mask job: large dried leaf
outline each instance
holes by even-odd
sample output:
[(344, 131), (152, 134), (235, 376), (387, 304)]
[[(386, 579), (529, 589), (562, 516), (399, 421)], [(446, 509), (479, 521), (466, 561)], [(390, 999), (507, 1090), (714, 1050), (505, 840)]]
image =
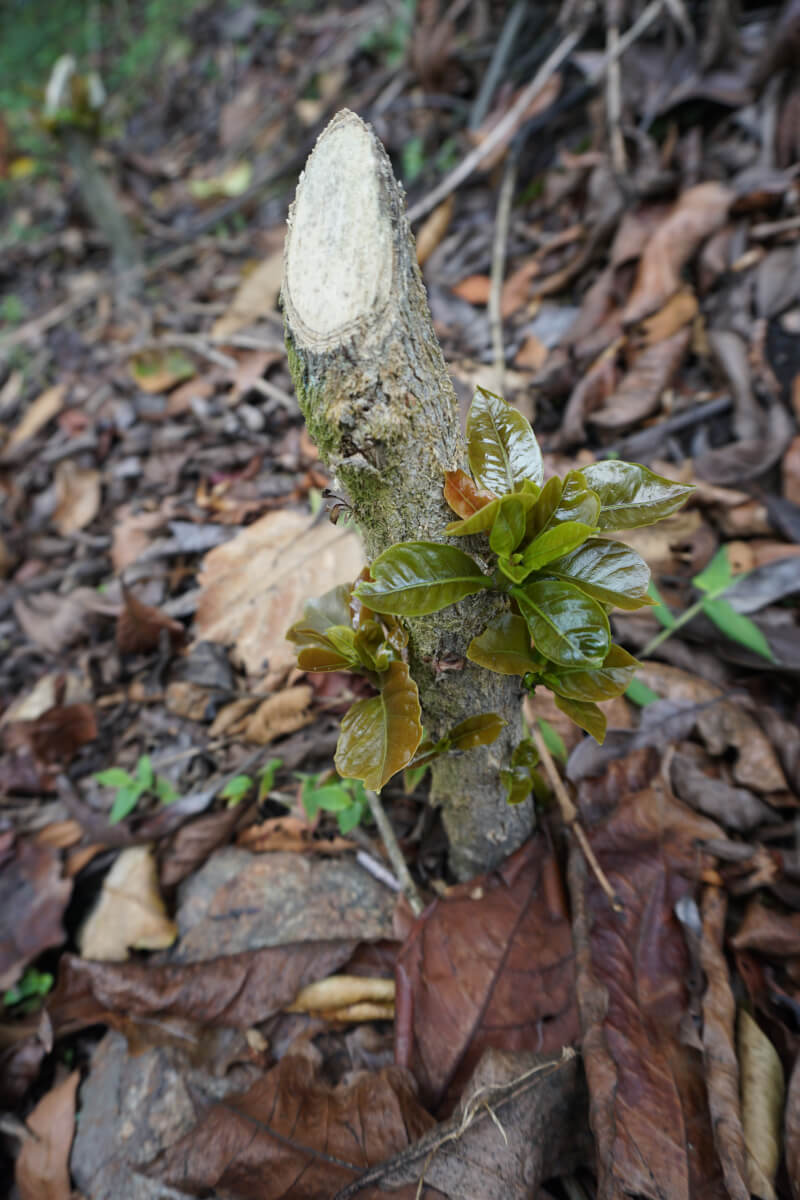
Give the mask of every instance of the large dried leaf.
[(566, 667), (601, 666), (610, 648), (610, 636), (608, 619), (604, 610), (597, 602), (573, 585), (557, 580), (540, 580), (513, 589), (513, 594), (528, 625), (535, 648), (553, 662)]
[(62, 877), (60, 854), (46, 847), (26, 840), (17, 843), (0, 856), (0, 993), (9, 988), (19, 979), (27, 965), (47, 948), (61, 945), (65, 936), (61, 921), (72, 891), (72, 881)]
[(26, 1119), (26, 1123), (33, 1136), (24, 1140), (15, 1167), (15, 1178), (21, 1200), (70, 1200), (72, 1193), (69, 1168), (69, 1154), (75, 1129), (76, 1094), (81, 1072), (74, 1071), (43, 1096)]
[(130, 949), (147, 950), (165, 949), (173, 943), (177, 934), (177, 926), (168, 918), (158, 887), (156, 864), (149, 846), (137, 846), (124, 849), (104, 879), (100, 896), (95, 907), (82, 928), (78, 940), (83, 958), (104, 961), (125, 961)]
[(376, 612), (409, 616), (416, 616), (435, 612), (481, 590), (492, 586), (491, 578), (484, 575), (473, 558), (456, 547), (430, 542), (405, 542), (393, 545), (375, 559), (370, 568), (373, 579), (359, 584), (355, 594)]
[(456, 1097), (486, 1047), (551, 1053), (572, 1042), (576, 1032), (571, 937), (555, 858), (541, 835), (528, 842), (497, 871), (451, 889), (446, 898), (437, 901), (414, 923), (397, 959), (397, 1007), (396, 1030), (397, 1061), (411, 1067), (426, 1099), (436, 1105)]
[(52, 518), (55, 527), (62, 536), (68, 536), (84, 528), (93, 521), (99, 510), (101, 502), (101, 475), (98, 470), (91, 468), (81, 468), (71, 460), (64, 460), (57, 465), (54, 478), (56, 495), (56, 508)]
[(251, 675), (268, 671), (272, 679), (287, 673), (295, 663), (292, 646), (284, 640), (287, 628), (301, 616), (306, 599), (356, 578), (363, 564), (363, 554), (356, 534), (325, 523), (316, 523), (301, 514), (284, 510), (270, 513), (242, 531), (234, 539), (210, 551), (203, 561), (196, 624), (199, 639), (235, 645), (236, 655)]
[(476, 481), (484, 488), (498, 495), (513, 491), (515, 484), (528, 479), (541, 486), (543, 479), (543, 469), (541, 451), (528, 421), (503, 399), (479, 387), (474, 396), (467, 420), (467, 433), (470, 468)]
[(623, 323), (633, 324), (652, 314), (682, 287), (682, 271), (702, 242), (725, 224), (733, 193), (717, 182), (708, 182), (686, 190), (660, 226), (646, 243), (639, 265), (636, 281), (623, 313)]
[(47, 389), (39, 395), (27, 408), (18, 424), (11, 432), (3, 448), (2, 457), (6, 457), (18, 446), (33, 437), (51, 421), (62, 408), (67, 389), (64, 384), (58, 384)]
[(372, 699), (357, 701), (342, 720), (340, 737), (335, 758), (336, 767), (342, 777), (359, 779), (369, 788), (379, 791), (392, 776), (409, 764), (422, 739), (421, 712), (417, 687), (405, 663), (396, 660), (382, 677), (380, 694)]
[(741, 1069), (742, 1115), (747, 1157), (747, 1179), (750, 1192), (764, 1200), (776, 1200), (774, 1182), (780, 1158), (780, 1142), (785, 1089), (782, 1066), (776, 1050), (769, 1039), (745, 1008), (739, 1010), (738, 1033), (738, 1047)]
[(691, 338), (691, 329), (685, 326), (667, 338), (644, 348), (637, 355), (619, 386), (602, 407), (586, 416), (589, 422), (607, 433), (616, 433), (628, 430), (659, 410), (662, 394), (672, 381), (688, 350)]
[(320, 1079), (311, 1058), (291, 1053), (246, 1092), (209, 1107), (194, 1129), (151, 1164), (148, 1173), (192, 1195), (204, 1196), (214, 1189), (243, 1200), (282, 1200), (289, 1195), (297, 1200), (316, 1200), (331, 1195), (367, 1167), (399, 1151), (428, 1129), (434, 1121), (418, 1103), (410, 1075), (400, 1067), (386, 1067), (376, 1073), (360, 1072), (349, 1082), (333, 1087)]

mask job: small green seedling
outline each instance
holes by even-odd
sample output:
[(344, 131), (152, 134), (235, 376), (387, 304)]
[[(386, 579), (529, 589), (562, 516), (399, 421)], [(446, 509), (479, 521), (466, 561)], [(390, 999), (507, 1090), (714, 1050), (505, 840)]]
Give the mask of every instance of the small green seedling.
[[(246, 774), (240, 774), (231, 779), (220, 792), (220, 797), (226, 800), (229, 808), (236, 807), (255, 785), (256, 780)], [(271, 758), (260, 771), (257, 776), (258, 788), (257, 800), (260, 804), (272, 789), (276, 773), (282, 764), (282, 760), (278, 758)]]
[(737, 612), (724, 597), (725, 592), (746, 575), (734, 575), (730, 561), (727, 546), (723, 545), (702, 572), (693, 578), (692, 583), (704, 595), (681, 614), (675, 616), (664, 602), (652, 580), (649, 586), (649, 594), (655, 602), (653, 612), (663, 627), (662, 632), (652, 639), (642, 652), (642, 657), (646, 657), (674, 632), (703, 612), (726, 636), (770, 661), (775, 661), (772, 651), (763, 633), (748, 617)]
[(321, 809), (336, 816), (340, 834), (345, 835), (358, 826), (369, 812), (369, 806), (363, 783), (354, 779), (330, 778), (330, 772), (315, 774), (296, 773), (296, 778), (301, 779), (301, 801), (309, 819), (313, 820)]
[(53, 976), (47, 972), (40, 972), (35, 968), (29, 967), (17, 984), (6, 991), (3, 996), (3, 1003), (5, 1007), (14, 1007), (18, 1013), (23, 1014), (35, 1011), (40, 1007), (40, 1002), (52, 989), (54, 981)]
[(165, 778), (154, 774), (150, 757), (144, 754), (139, 758), (134, 775), (123, 769), (114, 767), (94, 775), (94, 779), (102, 786), (116, 789), (116, 794), (108, 818), (110, 824), (119, 823), (133, 811), (141, 798), (148, 793), (158, 798), (165, 805), (174, 802), (179, 794), (170, 782)]

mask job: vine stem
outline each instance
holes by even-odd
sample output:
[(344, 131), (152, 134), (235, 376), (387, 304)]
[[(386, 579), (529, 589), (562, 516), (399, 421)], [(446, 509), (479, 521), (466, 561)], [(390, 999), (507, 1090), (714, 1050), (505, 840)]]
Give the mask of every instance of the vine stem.
[(607, 897), (614, 911), (619, 913), (623, 911), (623, 907), (597, 859), (580, 822), (577, 810), (557, 769), (537, 722), (532, 724), (532, 736), (559, 805), (563, 822), (574, 836), (599, 885)]
[(369, 806), (393, 868), (405, 896), (415, 916), (419, 916), (424, 908), (424, 903), (410, 873), (393, 828), (383, 808), (379, 795), (370, 789), (365, 789)]
[(655, 649), (677, 630), (689, 622), (703, 611), (704, 602), (709, 596), (704, 596), (701, 600), (697, 601), (678, 616), (673, 618), (673, 623), (661, 630), (644, 648), (639, 654), (640, 658), (648, 657)]

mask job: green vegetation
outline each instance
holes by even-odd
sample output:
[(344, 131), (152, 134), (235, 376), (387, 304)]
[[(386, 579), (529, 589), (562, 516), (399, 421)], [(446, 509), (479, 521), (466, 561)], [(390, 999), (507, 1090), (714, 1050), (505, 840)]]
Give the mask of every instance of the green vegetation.
[(296, 773), (296, 777), (302, 781), (301, 800), (308, 818), (313, 821), (320, 810), (335, 814), (340, 833), (344, 836), (358, 826), (369, 813), (369, 805), (363, 783), (354, 779), (331, 778), (331, 772), (315, 774)]
[(247, 774), (241, 774), (236, 776), (227, 783), (220, 793), (221, 798), (227, 800), (229, 808), (235, 807), (247, 796), (254, 786), (258, 785), (257, 800), (260, 804), (268, 795), (272, 788), (277, 771), (282, 765), (282, 760), (278, 758), (271, 758), (260, 770), (255, 779)]
[(40, 1002), (52, 989), (54, 981), (53, 977), (50, 973), (37, 971), (34, 967), (29, 967), (17, 984), (6, 991), (3, 996), (3, 1006), (8, 1007), (14, 1007), (20, 1015), (35, 1011), (40, 1007)]
[(148, 795), (155, 797), (163, 804), (169, 804), (178, 798), (179, 794), (168, 780), (154, 774), (150, 757), (144, 754), (139, 758), (134, 775), (123, 769), (114, 767), (95, 774), (93, 779), (102, 786), (116, 789), (116, 793), (108, 818), (110, 824), (119, 823), (133, 811), (142, 797)]

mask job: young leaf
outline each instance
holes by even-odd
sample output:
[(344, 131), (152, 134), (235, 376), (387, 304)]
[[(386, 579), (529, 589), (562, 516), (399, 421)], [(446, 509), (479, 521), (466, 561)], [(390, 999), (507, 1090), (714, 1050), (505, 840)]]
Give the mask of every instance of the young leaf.
[(596, 703), (588, 701), (580, 701), (566, 698), (555, 694), (555, 703), (560, 710), (595, 739), (600, 745), (604, 742), (607, 724), (605, 715)]
[(167, 805), (172, 803), (178, 798), (179, 794), (170, 781), (165, 778), (158, 776), (154, 782), (154, 788), (155, 792), (162, 804)]
[[(518, 563), (499, 562), (500, 570), (515, 582), (520, 583), (531, 573), (542, 569), (552, 562), (574, 551), (595, 532), (594, 528), (577, 521), (566, 521), (548, 528), (527, 545), (522, 552)], [(548, 574), (552, 572), (548, 565)]]
[(658, 694), (640, 680), (634, 678), (629, 685), (625, 692), (626, 699), (640, 707), (644, 707), (657, 701), (661, 698)]
[(529, 480), (540, 486), (544, 477), (541, 452), (529, 423), (519, 412), (501, 398), (479, 387), (474, 396), (467, 419), (467, 432), (469, 461), (473, 476), (482, 487), (498, 495), (513, 491), (516, 483)]
[(146, 790), (152, 787), (154, 776), (151, 759), (149, 755), (142, 755), (138, 761), (135, 774), (135, 778), (142, 790)]
[(453, 511), (461, 518), (468, 518), (478, 511), (495, 498), (493, 494), (478, 487), (469, 475), (461, 470), (447, 471), (443, 495), (445, 500)]
[(543, 671), (542, 681), (551, 691), (564, 698), (579, 701), (601, 701), (613, 698), (624, 693), (633, 679), (639, 662), (620, 646), (612, 645), (601, 667), (596, 669), (553, 672)]
[[(475, 513), (461, 521), (452, 522), (445, 527), (445, 533), (451, 536), (467, 536), (491, 530), (495, 524), (505, 502), (513, 500), (522, 507), (525, 514), (533, 507), (537, 500), (538, 488), (536, 493), (526, 489), (515, 493), (495, 498)], [(525, 527), (523, 521), (523, 533)]]
[(128, 771), (114, 767), (94, 774), (94, 778), (101, 786), (121, 788), (136, 784), (133, 777)]
[(367, 670), (381, 672), (387, 670), (390, 663), (400, 657), (400, 653), (386, 638), (383, 628), (378, 621), (373, 619), (365, 622), (355, 635), (354, 646), (361, 663)]
[(306, 602), (302, 617), (290, 627), (286, 634), (287, 640), (299, 645), (314, 644), (330, 645), (326, 637), (326, 632), (330, 626), (352, 625), (349, 605), (350, 589), (349, 585), (340, 585), (319, 597)]
[(552, 476), (545, 484), (526, 518), (526, 529), (525, 538), (526, 542), (531, 541), (548, 528), (558, 510), (563, 492), (563, 481), (556, 476)]
[(525, 508), (522, 498), (512, 495), (507, 495), (501, 498), (498, 511), (489, 536), (489, 545), (493, 552), (501, 556), (510, 556), (521, 541), (525, 533)]
[(547, 573), (572, 583), (594, 599), (627, 610), (632, 610), (651, 603), (647, 590), (650, 579), (650, 569), (638, 553), (623, 542), (601, 538), (591, 538), (571, 553), (547, 564)]
[(512, 592), (528, 625), (536, 648), (542, 655), (559, 665), (569, 667), (602, 665), (610, 647), (610, 631), (607, 615), (597, 602), (570, 584), (556, 580), (531, 581), (523, 587), (513, 587)]
[(515, 748), (512, 754), (509, 767), (500, 771), (501, 780), (506, 791), (507, 802), (512, 805), (517, 805), (525, 800), (534, 786), (536, 774), (535, 768), (539, 761), (539, 756), (535, 746), (531, 739), (525, 738)]
[(271, 758), (267, 762), (261, 769), (259, 773), (258, 802), (261, 802), (265, 799), (272, 788), (276, 774), (282, 763), (281, 758)]
[(449, 746), (451, 750), (467, 750), (492, 743), (498, 736), (507, 723), (502, 717), (495, 713), (483, 713), (466, 719), (451, 730), (448, 735)]
[(460, 549), (439, 543), (407, 542), (393, 545), (375, 559), (371, 567), (373, 581), (361, 582), (355, 593), (377, 612), (413, 616), (434, 612), (457, 602), (466, 596), (492, 586), (492, 580), (483, 574), (477, 563)]
[(589, 488), (584, 478), (578, 470), (572, 470), (566, 475), (563, 482), (563, 488), (557, 508), (552, 517), (552, 522), (578, 521), (593, 527), (597, 527), (601, 504), (598, 495)]
[(335, 759), (337, 769), (341, 776), (361, 780), (365, 786), (377, 791), (395, 774), (410, 763), (422, 738), (421, 712), (416, 684), (410, 677), (407, 665), (401, 662), (393, 662), (381, 681), (381, 695), (354, 704), (343, 719)]
[(228, 807), (233, 807), (239, 803), (248, 792), (252, 786), (253, 781), (249, 775), (242, 774), (231, 779), (219, 794), (222, 799), (228, 800)]
[(301, 648), (297, 654), (298, 667), (303, 671), (314, 672), (325, 672), (346, 671), (352, 668), (350, 661), (337, 652), (327, 647), (314, 645)]
[(730, 586), (734, 579), (732, 568), (728, 556), (727, 546), (722, 545), (712, 559), (702, 571), (694, 577), (692, 581), (695, 587), (714, 596), (718, 596)]
[(109, 824), (115, 824), (120, 822), (134, 810), (143, 790), (137, 786), (119, 788), (108, 817)]
[(703, 611), (726, 636), (774, 663), (775, 658), (767, 639), (759, 628), (746, 616), (737, 612), (725, 599), (706, 597), (702, 604)]
[(336, 784), (329, 784), (314, 791), (314, 801), (317, 809), (335, 813), (340, 813), (352, 805), (352, 798), (343, 786)]
[(532, 653), (530, 632), (522, 616), (510, 613), (503, 613), (495, 624), (490, 626), (480, 635), (471, 641), (466, 657), (477, 664), (500, 674), (515, 675), (524, 675), (541, 669), (541, 661)]
[(351, 805), (346, 809), (337, 814), (337, 822), (340, 834), (344, 836), (350, 832), (360, 823), (364, 813), (362, 806), (356, 803)]
[(583, 468), (581, 472), (587, 484), (598, 496), (602, 506), (598, 522), (599, 528), (604, 531), (629, 529), (653, 524), (677, 510), (693, 491), (693, 487), (677, 483), (657, 475), (644, 466), (619, 460), (606, 460)]

